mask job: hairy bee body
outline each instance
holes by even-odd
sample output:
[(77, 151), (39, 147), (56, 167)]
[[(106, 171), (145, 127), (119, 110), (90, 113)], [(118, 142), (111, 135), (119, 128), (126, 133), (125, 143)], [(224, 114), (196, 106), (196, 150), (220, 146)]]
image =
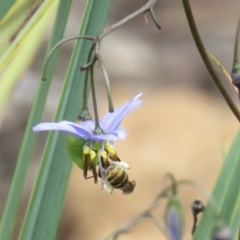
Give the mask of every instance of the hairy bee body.
[(119, 167), (109, 166), (106, 171), (106, 175), (105, 180), (107, 180), (108, 183), (115, 188), (121, 188), (125, 186), (127, 184), (128, 180), (128, 175), (126, 171)]
[(104, 179), (103, 177), (104, 183), (105, 181), (104, 187), (107, 192), (112, 193), (114, 189), (114, 188), (123, 190), (123, 194), (128, 194), (132, 193), (136, 185), (135, 181), (134, 180), (130, 182), (128, 178), (128, 172), (130, 168), (125, 162), (119, 162), (111, 161), (108, 163), (110, 163), (108, 167), (105, 169), (104, 174)]

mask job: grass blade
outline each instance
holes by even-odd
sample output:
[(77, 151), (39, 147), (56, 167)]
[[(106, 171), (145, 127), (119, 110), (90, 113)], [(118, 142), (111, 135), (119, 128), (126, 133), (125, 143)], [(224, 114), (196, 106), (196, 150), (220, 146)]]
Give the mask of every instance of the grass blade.
[(233, 238), (233, 239), (237, 239), (239, 240), (240, 228), (240, 194), (238, 197), (238, 204), (237, 202), (236, 208), (232, 217), (230, 225), (232, 230)]
[(29, 0), (17, 1), (14, 5), (10, 12), (0, 23), (1, 38), (0, 39), (0, 72), (10, 60), (20, 47), (23, 43), (25, 39), (39, 21), (53, 4), (57, 4), (59, 2), (55, 0), (36, 1)]
[[(240, 142), (240, 131), (239, 131), (225, 161), (218, 179), (213, 191), (213, 195), (218, 207), (220, 215), (225, 223), (225, 224), (229, 225), (235, 208), (237, 205), (240, 186), (239, 176), (240, 162), (240, 150), (239, 146)], [(193, 239), (196, 240), (202, 240), (202, 239), (206, 240), (211, 239), (211, 235), (214, 225), (214, 220), (212, 216), (210, 206), (208, 205), (205, 210), (200, 222)]]
[[(30, 115), (26, 129), (23, 141), (17, 162), (16, 168), (14, 174), (9, 193), (3, 215), (0, 227), (0, 239), (6, 240), (10, 239), (15, 220), (21, 197), (26, 177), (30, 163), (30, 161), (34, 148), (36, 141), (37, 135), (32, 133), (32, 126), (39, 122), (41, 118), (44, 108), (53, 73), (54, 73), (54, 67), (56, 63), (58, 55), (56, 53), (52, 58), (49, 69), (48, 76), (49, 76), (48, 81), (43, 84), (39, 79), (39, 85)], [(56, 18), (55, 22), (52, 36), (48, 46), (49, 51), (58, 41), (62, 39), (68, 17), (69, 9), (71, 5), (71, 1), (61, 1)]]
[[(20, 240), (50, 240), (55, 239), (62, 208), (71, 166), (71, 162), (66, 152), (66, 136), (64, 133), (54, 132), (50, 132), (43, 156), (42, 162), (38, 177), (24, 221), (20, 236)], [(55, 121), (66, 119), (74, 119), (79, 113), (82, 100), (82, 94), (84, 74), (79, 72), (79, 67), (86, 63), (90, 43), (85, 41), (80, 41), (75, 46), (69, 67), (58, 109), (55, 117)], [(96, 35), (101, 31), (104, 25), (110, 4), (111, 0), (101, 1), (97, 0), (89, 1), (85, 10), (84, 19), (81, 27), (80, 34), (87, 35)]]
[(4, 69), (0, 76), (0, 126), (3, 115), (3, 113), (14, 88), (20, 78), (20, 75), (25, 72), (26, 68), (31, 64), (33, 58), (41, 43), (41, 39), (43, 38), (43, 32), (45, 32), (46, 26), (49, 22), (56, 10), (57, 4), (52, 4), (47, 10), (42, 18), (37, 22), (35, 26), (31, 31), (26, 37), (23, 43), (19, 48), (18, 52), (14, 56), (14, 57)]
[(3, 17), (7, 14), (10, 9), (14, 4), (16, 0), (9, 0), (7, 1), (0, 1), (0, 21), (1, 21)]

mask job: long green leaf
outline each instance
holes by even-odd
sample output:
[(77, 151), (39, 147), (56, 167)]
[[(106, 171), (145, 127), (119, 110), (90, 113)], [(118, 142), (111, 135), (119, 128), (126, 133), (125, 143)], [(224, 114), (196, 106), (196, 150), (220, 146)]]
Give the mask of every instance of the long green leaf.
[[(66, 135), (63, 133), (55, 132), (51, 132), (47, 141), (38, 178), (33, 192), (21, 232), (20, 236), (20, 240), (51, 240), (55, 239), (62, 208), (71, 166), (71, 162), (66, 152)], [(55, 118), (55, 122), (64, 119), (69, 119), (73, 120), (78, 115), (81, 108), (82, 96), (84, 73), (79, 73), (79, 67), (86, 63), (88, 52), (90, 47), (90, 43), (85, 41), (80, 41), (75, 46), (69, 67), (59, 106)], [(100, 1), (98, 0), (92, 0), (88, 2), (85, 12), (80, 32), (81, 35), (96, 35), (101, 31), (104, 25), (110, 4), (111, 0)]]
[[(220, 215), (225, 223), (229, 225), (233, 214), (238, 202), (238, 197), (240, 189), (239, 171), (240, 169), (240, 131), (239, 131), (226, 159), (223, 166), (217, 182), (214, 188), (213, 192), (213, 196), (216, 201), (218, 207)], [(209, 205), (208, 205), (205, 210), (198, 227), (194, 236), (194, 240), (206, 240), (211, 239), (211, 235), (215, 224), (212, 214), (212, 212)]]
[(3, 17), (7, 14), (10, 9), (14, 4), (16, 1), (17, 0), (10, 0), (6, 1), (0, 1), (0, 21), (1, 21)]
[(240, 239), (238, 238), (240, 231), (240, 194), (238, 197), (238, 202), (236, 206), (235, 210), (230, 223), (231, 228), (233, 236), (233, 239)]
[(12, 8), (10, 12), (0, 23), (1, 36), (0, 41), (0, 71), (2, 70), (14, 55), (19, 48), (23, 43), (25, 39), (39, 21), (45, 14), (46, 11), (54, 4), (59, 2), (55, 0), (46, 0), (44, 1), (40, 0), (36, 1), (30, 0), (21, 0), (16, 2)]
[[(37, 136), (32, 131), (32, 126), (39, 122), (41, 118), (44, 108), (47, 96), (51, 81), (54, 71), (54, 67), (56, 63), (58, 55), (56, 53), (52, 59), (48, 73), (49, 75), (48, 81), (43, 84), (39, 79), (39, 85), (33, 105), (24, 137), (22, 144), (13, 178), (10, 189), (3, 215), (0, 227), (0, 239), (6, 240), (10, 239), (15, 220), (21, 197), (26, 177), (30, 163), (30, 161), (35, 145)], [(55, 22), (52, 36), (48, 46), (48, 51), (59, 41), (62, 39), (68, 17), (69, 9), (71, 5), (71, 1), (61, 1), (59, 6), (58, 11)]]
[[(33, 59), (42, 41), (41, 40), (46, 29), (46, 25), (47, 25), (49, 21), (55, 13), (57, 5), (56, 0), (46, 11), (44, 15), (39, 20), (34, 27), (29, 33), (24, 40), (22, 44), (19, 48), (17, 52), (6, 67), (5, 67), (3, 71), (0, 75), (0, 124), (1, 126), (1, 121), (4, 114), (4, 111), (8, 102), (12, 92), (15, 86), (19, 80), (22, 73), (24, 73), (29, 66)], [(0, 34), (2, 34), (1, 30)]]

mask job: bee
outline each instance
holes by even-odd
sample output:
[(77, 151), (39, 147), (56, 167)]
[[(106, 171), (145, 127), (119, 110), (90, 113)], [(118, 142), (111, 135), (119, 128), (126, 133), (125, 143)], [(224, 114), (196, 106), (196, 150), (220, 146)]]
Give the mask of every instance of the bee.
[(135, 180), (129, 181), (128, 176), (128, 172), (130, 168), (128, 164), (124, 162), (121, 162), (119, 158), (118, 161), (113, 161), (109, 159), (106, 161), (108, 162), (104, 161), (102, 162), (103, 172), (99, 171), (99, 176), (102, 177), (103, 181), (103, 187), (106, 192), (111, 193), (112, 193), (115, 188), (118, 189), (122, 190), (124, 195), (132, 193), (136, 185), (136, 184)]

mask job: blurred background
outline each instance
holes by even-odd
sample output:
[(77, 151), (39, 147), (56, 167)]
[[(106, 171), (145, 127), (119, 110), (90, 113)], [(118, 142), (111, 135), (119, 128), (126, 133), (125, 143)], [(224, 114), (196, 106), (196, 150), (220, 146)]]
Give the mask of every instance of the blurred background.
[[(121, 159), (131, 165), (130, 180), (134, 179), (138, 183), (132, 195), (123, 195), (117, 190), (111, 195), (101, 192), (99, 184), (95, 186), (92, 180), (84, 180), (81, 170), (74, 164), (69, 184), (57, 240), (100, 239), (118, 226), (129, 220), (149, 206), (161, 184), (162, 177), (170, 171), (177, 179), (189, 179), (202, 184), (211, 190), (214, 185), (224, 159), (223, 149), (229, 149), (238, 128), (238, 122), (217, 90), (204, 66), (191, 36), (181, 1), (163, 0), (157, 2), (154, 8), (156, 16), (162, 29), (158, 30), (148, 15), (148, 24), (142, 16), (137, 17), (104, 39), (101, 50), (101, 54), (110, 78), (115, 106), (123, 104), (139, 92), (143, 93), (144, 105), (127, 116), (122, 125), (128, 130), (128, 138), (124, 141), (116, 142), (116, 148)], [(51, 28), (49, 27), (34, 61), (16, 86), (8, 105), (0, 131), (0, 213), (2, 213), (30, 110), (31, 105), (38, 82)], [(204, 0), (200, 1), (192, 0), (191, 3), (196, 22), (205, 46), (224, 66), (230, 73), (233, 57), (233, 47), (235, 32), (239, 11), (239, 3), (235, 0)], [(73, 42), (63, 46), (44, 116), (44, 121), (51, 121), (58, 104), (62, 85), (73, 46)], [(146, 0), (113, 0), (107, 24), (111, 25), (136, 10), (147, 2)], [(19, 218), (19, 226), (33, 184), (37, 173), (47, 134), (39, 134), (38, 147), (34, 157), (28, 178)], [(186, 185), (179, 190), (186, 211), (186, 230), (185, 239), (191, 239), (190, 231), (192, 223), (190, 203), (197, 198), (207, 201), (198, 190)], [(159, 239), (162, 235), (150, 222), (144, 222), (137, 225), (127, 234), (120, 239)], [(65, 37), (77, 34), (86, 1), (74, 0)], [(96, 70), (97, 94), (102, 117), (107, 110), (107, 105), (104, 82), (101, 71)], [(230, 94), (238, 104), (237, 95), (229, 88)], [(164, 207), (164, 203), (155, 214), (160, 217)], [(221, 72), (216, 68), (221, 77)]]

